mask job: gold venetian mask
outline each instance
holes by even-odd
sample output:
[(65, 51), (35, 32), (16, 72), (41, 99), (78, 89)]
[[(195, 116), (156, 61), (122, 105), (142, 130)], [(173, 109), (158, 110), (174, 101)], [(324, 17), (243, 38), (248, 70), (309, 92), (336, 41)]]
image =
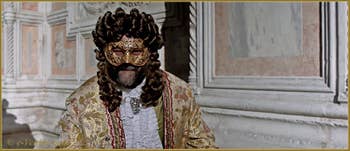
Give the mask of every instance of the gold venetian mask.
[(147, 63), (149, 59), (149, 54), (150, 56), (148, 49), (143, 44), (143, 40), (139, 38), (129, 38), (125, 36), (123, 36), (121, 40), (117, 42), (112, 42), (108, 43), (104, 49), (104, 51), (106, 58), (108, 62), (115, 66), (118, 66), (124, 63), (129, 63), (135, 66), (143, 66)]

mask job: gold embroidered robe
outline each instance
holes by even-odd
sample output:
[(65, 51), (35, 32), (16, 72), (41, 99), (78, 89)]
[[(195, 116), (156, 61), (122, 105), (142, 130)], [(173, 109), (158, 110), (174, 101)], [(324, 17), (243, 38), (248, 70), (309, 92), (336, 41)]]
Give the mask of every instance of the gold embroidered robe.
[[(67, 98), (66, 103), (67, 110), (59, 121), (59, 125), (61, 129), (60, 142), (56, 148), (125, 148), (125, 139), (119, 108), (115, 112), (109, 113), (100, 99), (98, 94), (99, 90), (96, 75), (88, 80), (77, 89)], [(163, 76), (166, 82), (164, 90), (155, 109), (157, 116), (159, 130), (158, 131), (164, 148), (216, 148), (214, 136), (211, 130), (207, 127), (206, 123), (202, 120), (199, 105), (195, 102), (190, 85), (173, 75), (164, 71)]]

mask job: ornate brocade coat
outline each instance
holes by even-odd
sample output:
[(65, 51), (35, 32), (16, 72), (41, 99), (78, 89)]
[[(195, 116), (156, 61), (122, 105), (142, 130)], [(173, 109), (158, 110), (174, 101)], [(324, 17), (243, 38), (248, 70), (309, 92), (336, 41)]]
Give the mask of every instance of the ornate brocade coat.
[[(63, 115), (59, 123), (61, 130), (60, 140), (59, 145), (55, 148), (125, 148), (126, 144), (119, 108), (110, 114), (99, 98), (99, 90), (96, 75), (88, 80), (77, 89), (67, 98), (66, 103), (67, 110)], [(163, 76), (166, 82), (162, 96), (158, 101), (158, 105), (154, 108), (157, 116), (158, 126), (158, 132), (162, 142), (163, 148), (216, 148), (214, 142), (214, 136), (211, 130), (207, 127), (206, 123), (202, 120), (199, 105), (195, 102), (191, 87), (185, 82), (173, 75), (164, 71)]]

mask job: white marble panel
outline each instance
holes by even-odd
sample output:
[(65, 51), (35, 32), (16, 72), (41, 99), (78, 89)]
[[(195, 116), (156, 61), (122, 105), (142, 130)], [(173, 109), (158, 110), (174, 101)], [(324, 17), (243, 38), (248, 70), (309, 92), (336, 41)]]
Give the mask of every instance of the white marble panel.
[(230, 11), (228, 13), (229, 26), (228, 28), (230, 45), (229, 47), (232, 57), (264, 57), (287, 56), (296, 56), (300, 54), (302, 50), (302, 10), (301, 3), (229, 3)]

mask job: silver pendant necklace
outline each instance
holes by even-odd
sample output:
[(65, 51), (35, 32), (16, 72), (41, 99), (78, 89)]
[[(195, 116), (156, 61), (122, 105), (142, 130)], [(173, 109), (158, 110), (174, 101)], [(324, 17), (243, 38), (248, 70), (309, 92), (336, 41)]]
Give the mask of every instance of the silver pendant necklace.
[(140, 109), (142, 106), (140, 99), (134, 98), (130, 98), (130, 102), (131, 108), (132, 110), (134, 115), (138, 113), (139, 113)]

